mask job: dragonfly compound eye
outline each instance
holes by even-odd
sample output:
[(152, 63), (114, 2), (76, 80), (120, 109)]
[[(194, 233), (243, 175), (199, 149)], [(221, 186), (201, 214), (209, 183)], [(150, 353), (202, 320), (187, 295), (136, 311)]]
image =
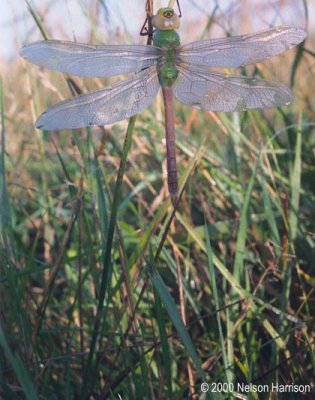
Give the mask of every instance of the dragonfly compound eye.
[(168, 10), (164, 12), (163, 15), (165, 18), (172, 18), (174, 14), (174, 11), (172, 10)]

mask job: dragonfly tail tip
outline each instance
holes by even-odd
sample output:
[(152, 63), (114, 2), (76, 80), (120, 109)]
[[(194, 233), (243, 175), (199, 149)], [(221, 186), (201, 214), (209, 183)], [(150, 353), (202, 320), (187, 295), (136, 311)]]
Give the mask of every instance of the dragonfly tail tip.
[(178, 200), (178, 197), (176, 193), (176, 195), (172, 194), (174, 195), (171, 195), (171, 200), (174, 208), (176, 208)]

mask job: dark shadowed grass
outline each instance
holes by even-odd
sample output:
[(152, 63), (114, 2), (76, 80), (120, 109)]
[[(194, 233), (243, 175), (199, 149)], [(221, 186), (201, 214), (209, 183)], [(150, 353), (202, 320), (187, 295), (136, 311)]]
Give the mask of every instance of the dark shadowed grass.
[[(286, 67), (280, 74), (283, 81), (294, 83), (296, 103), (279, 109), (232, 114), (205, 113), (176, 104), (176, 124), (178, 163), (182, 196), (175, 214), (167, 195), (162, 99), (133, 120), (108, 127), (49, 134), (35, 130), (33, 113), (37, 115), (58, 97), (58, 92), (69, 98), (69, 89), (64, 79), (47, 71), (39, 73), (39, 68), (19, 62), (1, 85), (0, 242), (0, 395), (4, 398), (52, 399), (93, 398), (108, 399), (172, 399), (203, 398), (200, 383), (226, 383), (229, 393), (208, 392), (208, 398), (272, 398), (270, 393), (243, 393), (236, 383), (260, 385), (285, 384), (310, 385), (314, 392), (314, 317), (315, 257), (314, 234), (315, 194), (314, 143), (314, 44), (311, 35), (304, 47), (281, 57)], [(280, 61), (276, 59), (246, 72), (272, 79), (272, 68)], [(85, 82), (66, 78), (70, 88), (77, 92)], [(47, 31), (36, 9), (30, 9), (39, 29)], [(274, 398), (287, 399), (298, 395), (278, 393)], [(209, 12), (209, 27), (217, 16)], [(312, 398), (312, 393), (300, 394), (301, 398)]]

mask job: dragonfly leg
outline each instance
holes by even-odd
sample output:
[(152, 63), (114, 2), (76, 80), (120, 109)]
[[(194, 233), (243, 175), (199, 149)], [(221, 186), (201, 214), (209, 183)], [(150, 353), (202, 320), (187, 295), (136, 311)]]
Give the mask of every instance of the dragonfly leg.
[(162, 88), (165, 110), (165, 120), (166, 142), (167, 166), (168, 184), (168, 188), (171, 199), (174, 206), (176, 205), (178, 196), (178, 181), (176, 159), (176, 149), (175, 136), (174, 115), (173, 90), (171, 86)]

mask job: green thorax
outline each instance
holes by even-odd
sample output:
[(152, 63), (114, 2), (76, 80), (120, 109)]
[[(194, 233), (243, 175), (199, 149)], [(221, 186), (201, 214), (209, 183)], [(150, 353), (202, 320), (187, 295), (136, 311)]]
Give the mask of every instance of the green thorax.
[(154, 36), (153, 43), (154, 45), (163, 49), (163, 57), (158, 64), (158, 71), (159, 81), (162, 87), (172, 86), (174, 83), (178, 75), (178, 72), (175, 64), (176, 56), (176, 50), (180, 45), (180, 38), (178, 34), (175, 30), (157, 30)]
[(178, 34), (175, 30), (157, 30), (154, 35), (153, 44), (158, 47), (165, 48), (175, 48), (180, 46), (180, 38)]

